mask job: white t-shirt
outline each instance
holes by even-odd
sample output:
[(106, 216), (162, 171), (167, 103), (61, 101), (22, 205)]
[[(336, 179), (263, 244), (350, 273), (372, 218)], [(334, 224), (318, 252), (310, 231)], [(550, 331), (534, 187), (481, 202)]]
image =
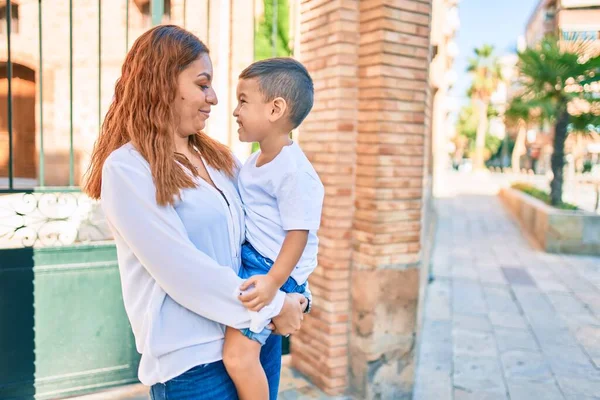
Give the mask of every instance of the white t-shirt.
[(275, 261), (282, 247), (287, 231), (292, 230), (309, 230), (307, 245), (297, 265), (291, 275), (299, 284), (304, 284), (317, 265), (318, 239), (316, 234), (320, 224), (324, 193), (324, 188), (316, 172), (296, 142), (284, 147), (272, 161), (260, 167), (255, 166), (260, 150), (249, 157), (239, 173), (239, 190), (246, 214), (246, 239), (261, 255)]

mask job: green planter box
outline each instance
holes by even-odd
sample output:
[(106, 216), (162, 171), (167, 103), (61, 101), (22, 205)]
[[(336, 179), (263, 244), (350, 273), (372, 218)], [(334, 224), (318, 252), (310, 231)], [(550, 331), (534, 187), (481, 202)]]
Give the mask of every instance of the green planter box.
[(53, 399), (96, 391), (108, 387), (136, 382), (139, 357), (123, 304), (114, 243), (39, 248), (0, 249), (0, 399)]

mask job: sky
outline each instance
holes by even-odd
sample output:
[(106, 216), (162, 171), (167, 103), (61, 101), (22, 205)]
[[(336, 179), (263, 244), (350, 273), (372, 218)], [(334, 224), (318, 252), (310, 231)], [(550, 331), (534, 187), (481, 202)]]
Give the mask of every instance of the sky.
[(457, 73), (458, 78), (451, 93), (463, 104), (466, 100), (466, 92), (470, 84), (470, 78), (466, 71), (468, 60), (474, 54), (473, 49), (484, 44), (490, 44), (494, 46), (498, 56), (516, 52), (517, 38), (524, 33), (527, 22), (539, 0), (459, 0), (460, 27), (455, 39), (460, 52), (455, 61), (454, 69)]

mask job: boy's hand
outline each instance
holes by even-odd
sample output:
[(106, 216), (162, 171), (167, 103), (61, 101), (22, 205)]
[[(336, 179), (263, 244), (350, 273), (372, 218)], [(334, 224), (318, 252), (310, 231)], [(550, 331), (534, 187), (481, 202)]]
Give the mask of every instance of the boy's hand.
[(245, 307), (252, 311), (259, 311), (273, 300), (279, 288), (279, 287), (276, 283), (274, 278), (267, 274), (268, 275), (256, 275), (249, 278), (241, 285), (240, 290), (243, 291), (250, 289), (247, 293), (239, 295), (239, 297)]

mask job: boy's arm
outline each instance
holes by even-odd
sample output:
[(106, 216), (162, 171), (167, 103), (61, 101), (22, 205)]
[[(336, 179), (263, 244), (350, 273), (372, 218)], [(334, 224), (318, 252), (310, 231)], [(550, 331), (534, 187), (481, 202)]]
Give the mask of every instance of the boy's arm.
[(274, 195), (277, 200), (278, 208), (283, 230), (287, 232), (280, 252), (268, 275), (260, 275), (250, 278), (240, 287), (243, 291), (253, 285), (256, 289), (251, 301), (243, 303), (247, 308), (254, 311), (261, 309), (261, 305), (268, 304), (275, 292), (288, 278), (300, 259), (307, 243), (309, 231), (319, 229), (324, 193), (324, 189), (319, 179), (304, 171), (295, 171), (282, 177)]
[(268, 274), (270, 276), (274, 279), (277, 289), (284, 285), (290, 276), (295, 267), (298, 263), (306, 246), (308, 239), (308, 230), (292, 230), (287, 232), (282, 248), (276, 260)]
[(240, 289), (245, 290), (249, 288), (253, 285), (254, 287), (244, 304), (249, 310), (258, 311), (263, 307), (271, 302), (278, 290), (287, 280), (298, 263), (302, 255), (308, 240), (308, 230), (289, 230), (286, 234), (281, 250), (276, 260), (267, 275), (257, 275), (250, 278), (244, 282)]

